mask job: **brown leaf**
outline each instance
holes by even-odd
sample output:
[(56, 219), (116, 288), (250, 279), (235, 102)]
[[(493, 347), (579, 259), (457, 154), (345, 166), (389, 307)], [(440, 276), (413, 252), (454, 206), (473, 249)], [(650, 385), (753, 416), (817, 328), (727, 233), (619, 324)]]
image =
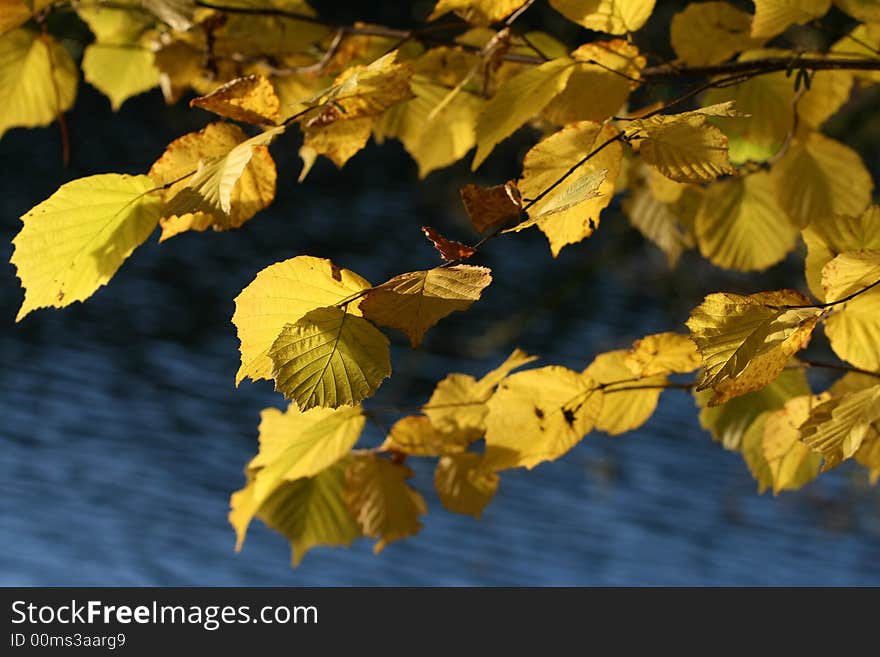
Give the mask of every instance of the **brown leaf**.
[(475, 249), (463, 243), (447, 239), (443, 236), (434, 228), (427, 226), (422, 226), (422, 230), (426, 236), (433, 244), (440, 254), (442, 259), (449, 262), (455, 262), (470, 258), (475, 253)]
[(485, 231), (505, 224), (510, 220), (519, 218), (522, 210), (522, 199), (515, 182), (511, 180), (503, 184), (490, 187), (481, 187), (471, 184), (465, 186), (460, 189), (462, 201), (475, 229), (481, 233)]

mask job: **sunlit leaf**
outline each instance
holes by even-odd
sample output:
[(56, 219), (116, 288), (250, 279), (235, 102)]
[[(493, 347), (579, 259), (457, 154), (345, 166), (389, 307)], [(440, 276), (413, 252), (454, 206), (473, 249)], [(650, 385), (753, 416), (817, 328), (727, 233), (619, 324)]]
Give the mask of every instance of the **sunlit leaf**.
[(189, 102), (191, 106), (200, 108), (231, 119), (256, 124), (274, 124), (281, 120), (280, 102), (272, 85), (267, 78), (261, 75), (250, 75), (227, 82), (206, 96), (197, 97)]
[(636, 31), (641, 28), (653, 12), (655, 0), (550, 0), (550, 4), (558, 11), (571, 20), (589, 29), (614, 34), (624, 34)]
[(61, 307), (86, 299), (109, 281), (124, 261), (154, 230), (159, 220), (160, 200), (154, 193), (156, 184), (146, 176), (131, 176), (116, 174), (104, 174), (74, 180), (61, 186), (53, 195), (22, 216), (23, 227), (13, 241), (15, 250), (11, 258), (25, 291), (25, 298), (15, 320), (20, 320), (34, 309), (50, 306)]
[(844, 460), (852, 457), (859, 449), (865, 437), (874, 432), (872, 425), (880, 419), (880, 378), (876, 385), (833, 397), (811, 409), (808, 416), (800, 427), (800, 438), (804, 445), (821, 454), (824, 459), (823, 470), (834, 467)]
[(644, 377), (637, 377), (627, 364), (629, 350), (618, 350), (599, 354), (582, 373), (603, 387), (604, 397), (600, 413), (594, 427), (611, 435), (617, 435), (638, 428), (648, 420), (656, 408), (660, 395), (667, 380), (663, 374)]
[[(762, 494), (773, 486), (773, 474), (765, 455), (763, 446), (765, 425), (770, 412), (764, 412), (754, 418), (742, 436), (739, 449), (746, 464), (752, 476), (758, 484), (758, 493)], [(728, 403), (735, 403), (744, 397), (740, 397)]]
[(365, 317), (381, 325), (398, 328), (407, 334), (413, 347), (417, 347), (429, 328), (453, 312), (465, 310), (474, 302), (479, 299), (483, 289), (491, 283), (491, 274), (488, 268), (465, 265), (456, 265), (452, 267), (442, 267), (424, 271), (411, 272), (399, 275), (367, 292), (359, 307)]
[(647, 163), (655, 167), (664, 175), (678, 182), (706, 182), (734, 171), (729, 162), (727, 150), (727, 137), (717, 128), (709, 124), (706, 117), (697, 115), (683, 119), (674, 118), (670, 120), (650, 125), (644, 129), (644, 137), (640, 142), (639, 152)]
[(751, 15), (725, 2), (695, 2), (687, 5), (684, 10), (674, 15), (671, 22), (670, 31), (671, 44), (678, 58), (685, 63), (692, 66), (699, 66), (717, 64), (725, 61), (736, 53), (762, 45), (764, 39), (755, 39), (750, 36)]
[(701, 363), (701, 357), (693, 340), (687, 335), (669, 332), (650, 335), (636, 341), (625, 358), (625, 364), (636, 377), (647, 377), (677, 373), (688, 373), (697, 369)]
[(490, 187), (481, 187), (471, 184), (465, 186), (460, 189), (462, 201), (474, 227), (480, 233), (490, 229), (505, 225), (512, 220), (520, 218), (522, 209), (522, 198), (514, 180), (507, 183)]
[(409, 468), (372, 454), (353, 456), (346, 474), (346, 498), (349, 508), (364, 535), (378, 540), (373, 549), (377, 554), (390, 543), (415, 534), (422, 528), (418, 517), (427, 513), (427, 507), (421, 495), (405, 482), (414, 474)]
[(454, 12), (464, 17), (472, 24), (485, 25), (505, 19), (517, 9), (524, 4), (526, 0), (438, 0), (428, 20), (434, 20), (449, 12)]
[(772, 476), (774, 495), (785, 489), (791, 490), (800, 488), (817, 477), (821, 460), (817, 454), (799, 440), (800, 436), (799, 428), (806, 420), (812, 409), (827, 399), (828, 394), (814, 396), (810, 395), (793, 398), (785, 403), (784, 407), (768, 414), (764, 423), (763, 450)]
[(150, 90), (159, 84), (159, 72), (154, 63), (154, 55), (150, 50), (134, 46), (118, 46), (95, 43), (86, 47), (82, 64), (85, 79), (108, 97), (115, 112), (127, 99)]
[(435, 471), (434, 484), (441, 502), (446, 509), (453, 512), (469, 515), (479, 518), (484, 508), (493, 499), (499, 484), (499, 475), (486, 467), (480, 454), (467, 452), (440, 458)]
[[(236, 385), (247, 376), (253, 380), (271, 378), (273, 364), (267, 353), (285, 325), (296, 322), (310, 311), (335, 304), (370, 287), (370, 283), (352, 271), (338, 267), (328, 260), (309, 256), (299, 256), (272, 265), (259, 272), (255, 278), (235, 299), (236, 310), (232, 318), (240, 339), (241, 365), (236, 376)], [(346, 307), (349, 315), (361, 315), (356, 303)]]
[(801, 24), (823, 16), (830, 8), (831, 0), (754, 0), (755, 8), (755, 14), (751, 28), (751, 36), (756, 37), (771, 37), (777, 35), (793, 24)]
[(421, 415), (411, 415), (398, 420), (391, 428), (382, 446), (384, 450), (401, 452), (405, 454), (419, 456), (436, 456), (459, 453), (465, 450), (472, 439), (467, 431), (459, 431), (455, 429), (445, 432), (436, 428), (427, 416)]

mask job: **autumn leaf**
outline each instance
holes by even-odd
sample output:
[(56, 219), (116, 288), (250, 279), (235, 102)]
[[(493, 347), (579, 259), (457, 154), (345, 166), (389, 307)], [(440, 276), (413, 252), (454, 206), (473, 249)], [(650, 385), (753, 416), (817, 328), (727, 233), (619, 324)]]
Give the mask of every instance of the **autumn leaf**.
[(550, 4), (567, 18), (589, 29), (614, 34), (626, 34), (637, 30), (642, 27), (651, 15), (655, 4), (655, 0), (550, 0)]
[(773, 292), (763, 292), (745, 297), (727, 293), (710, 294), (692, 313), (687, 323), (692, 338), (699, 348), (703, 361), (703, 374), (697, 390), (712, 389), (716, 393), (708, 405), (720, 404), (733, 397), (762, 388), (778, 376), (792, 355), (805, 346), (823, 310), (810, 305), (809, 299), (791, 289)]
[(755, 14), (751, 28), (751, 37), (772, 37), (782, 32), (792, 24), (802, 24), (823, 16), (830, 8), (831, 0), (755, 0)]
[(318, 406), (334, 408), (345, 405), (354, 405), (375, 393), (382, 381), (391, 374), (389, 343), (386, 337), (367, 320), (338, 307), (326, 307), (310, 311), (298, 320), (284, 326), (268, 351), (268, 356), (273, 363), (272, 372), (276, 390), (305, 410)]
[[(104, 174), (74, 180), (61, 186), (53, 195), (22, 216), (23, 227), (13, 241), (15, 250), (11, 258), (25, 291), (25, 297), (15, 321), (20, 320), (34, 309), (50, 306), (63, 307), (88, 298), (100, 287), (106, 284), (132, 252), (147, 239), (158, 223), (160, 206), (155, 183), (146, 176), (130, 176), (118, 174)], [(63, 240), (56, 238), (60, 234), (65, 235)]]
[[(719, 405), (709, 406), (708, 403), (714, 394), (710, 391), (698, 392), (695, 396), (700, 407), (699, 420), (702, 427), (710, 432), (714, 440), (722, 444), (725, 449), (743, 451), (747, 448), (743, 444), (747, 431), (751, 431), (751, 427), (764, 412), (781, 409), (787, 401), (795, 397), (807, 395), (811, 392), (803, 369), (783, 370), (777, 378), (763, 388), (731, 399)], [(762, 437), (758, 441), (758, 450), (762, 442)]]
[(658, 375), (638, 377), (632, 371), (628, 365), (629, 350), (618, 350), (599, 354), (582, 374), (603, 387), (604, 396), (600, 413), (595, 423), (595, 428), (611, 435), (617, 435), (638, 428), (648, 420), (656, 408), (660, 395), (667, 380), (663, 374)]
[(471, 257), (476, 251), (474, 248), (457, 241), (447, 239), (435, 229), (429, 226), (422, 226), (422, 230), (425, 235), (432, 243), (437, 250), (443, 260), (447, 262), (457, 262)]
[(479, 380), (467, 374), (455, 373), (450, 374), (438, 383), (429, 400), (422, 409), (434, 427), (445, 436), (454, 436), (456, 441), (470, 442), (483, 436), (486, 430), (487, 403), (498, 384), (514, 370), (537, 359), (516, 348), (499, 367), (489, 372)]
[(711, 181), (721, 175), (733, 173), (734, 169), (730, 166), (727, 149), (728, 138), (716, 127), (709, 124), (706, 116), (698, 114), (681, 118), (674, 116), (657, 118), (666, 120), (641, 123), (631, 130), (641, 138), (639, 152), (646, 162), (657, 169), (664, 175), (675, 181), (697, 183)]
[(487, 25), (504, 19), (525, 3), (525, 0), (438, 0), (428, 20), (434, 20), (450, 12), (454, 12), (464, 17), (468, 22), (479, 25)]
[[(269, 527), (283, 534), (291, 542), (293, 567), (298, 566), (308, 551), (317, 546), (348, 547), (362, 534), (350, 513), (344, 498), (345, 472), (349, 461), (344, 458), (313, 476), (283, 482), (261, 503), (255, 514)], [(229, 519), (239, 537), (237, 549), (241, 548), (247, 528), (254, 515), (253, 508), (254, 485), (252, 483), (232, 495)]]
[[(738, 444), (738, 448), (752, 476), (758, 484), (758, 493), (762, 494), (773, 486), (773, 474), (765, 455), (763, 446), (766, 421), (771, 412), (762, 412), (747, 427)], [(732, 404), (743, 397), (735, 399)]]
[(569, 77), (574, 69), (574, 62), (568, 58), (558, 58), (529, 69), (507, 80), (496, 90), (495, 94), (484, 106), (478, 118), (476, 127), (477, 143), (477, 151), (472, 164), (472, 170), (476, 170), (489, 155), (497, 144), (509, 136), (539, 112), (558, 94), (565, 88)]
[[(272, 265), (260, 271), (255, 278), (235, 299), (236, 310), (231, 320), (237, 329), (240, 342), (241, 365), (236, 376), (236, 385), (246, 378), (255, 380), (271, 378), (273, 364), (267, 353), (286, 325), (294, 323), (313, 310), (334, 305), (369, 288), (370, 283), (351, 270), (339, 268), (329, 260), (307, 256), (299, 256)], [(356, 304), (349, 304), (347, 314), (356, 316), (362, 314)]]
[(806, 420), (812, 408), (823, 403), (827, 399), (828, 394), (814, 396), (810, 395), (796, 397), (786, 402), (783, 408), (768, 414), (764, 423), (763, 449), (772, 477), (774, 495), (785, 489), (798, 489), (818, 476), (821, 459), (799, 440), (799, 429)]
[(49, 125), (62, 113), (71, 108), (75, 100), (78, 81), (77, 67), (65, 49), (48, 35), (44, 36), (29, 29), (17, 29), (0, 36), (0, 96), (3, 100), (0, 110), (0, 138), (9, 129), (15, 127), (35, 127)]
[(859, 449), (864, 439), (873, 429), (872, 425), (880, 419), (880, 378), (878, 384), (827, 399), (810, 410), (809, 415), (800, 426), (800, 439), (805, 446), (820, 453), (824, 459), (823, 469), (833, 468), (842, 461), (852, 457)]
[(364, 427), (365, 419), (360, 407), (346, 407), (338, 409), (319, 408), (304, 412), (299, 411), (293, 404), (284, 413), (274, 408), (262, 411), (259, 432), (260, 451), (247, 465), (248, 485), (232, 496), (229, 519), (237, 534), (237, 549), (241, 549), (250, 521), (276, 492), (288, 483), (319, 475), (342, 459), (356, 443)]
[(465, 265), (457, 265), (450, 267), (440, 267), (425, 271), (411, 272), (397, 276), (367, 292), (359, 306), (365, 317), (381, 325), (397, 328), (407, 334), (414, 349), (418, 346), (428, 329), (453, 312), (465, 310), (474, 302), (479, 299), (483, 289), (491, 283), (491, 274), (488, 268)]
[(463, 452), (472, 440), (468, 433), (454, 428), (450, 431), (441, 431), (435, 427), (427, 416), (421, 415), (411, 415), (400, 419), (391, 428), (382, 446), (382, 450), (400, 452), (407, 455), (422, 456), (439, 456), (447, 454), (455, 454)]
[(182, 193), (188, 198), (196, 198), (193, 203), (179, 208), (169, 204), (163, 209), (161, 241), (190, 230), (203, 231), (209, 228), (225, 230), (239, 227), (271, 203), (275, 196), (276, 176), (275, 165), (266, 145), (257, 145), (252, 148), (250, 157), (237, 179), (233, 182), (229, 196), (229, 212), (197, 202), (195, 193), (188, 189), (192, 180), (191, 173), (198, 170), (200, 163), (222, 159), (247, 140), (246, 134), (237, 126), (227, 123), (211, 123), (198, 132), (190, 133), (171, 142), (161, 157), (152, 165), (149, 174), (157, 184), (164, 187), (163, 195), (167, 204)]
[(352, 157), (365, 147), (371, 134), (373, 122), (372, 118), (361, 118), (335, 122), (315, 129), (305, 129), (303, 145), (300, 149), (300, 157), (305, 163), (297, 181), (302, 182), (309, 172), (317, 156), (322, 155), (331, 160), (338, 168), (342, 168), (347, 162)]
[[(600, 213), (611, 202), (622, 161), (622, 148), (619, 143), (611, 142), (589, 159), (585, 158), (601, 145), (617, 135), (616, 128), (583, 121), (566, 127), (537, 144), (525, 155), (523, 174), (519, 187), (524, 200), (535, 199), (561, 180), (569, 184), (584, 179), (593, 182), (605, 172), (595, 194), (588, 194), (581, 201), (558, 212), (545, 213), (548, 205), (552, 211), (558, 199), (545, 194), (528, 209), (529, 219), (508, 230), (517, 231), (536, 225), (547, 236), (553, 255), (557, 255), (564, 246), (578, 242), (592, 234), (599, 224)], [(583, 164), (569, 174), (569, 169), (582, 160)], [(564, 184), (559, 193), (564, 193)]]
[(595, 427), (603, 407), (603, 394), (597, 382), (586, 376), (560, 366), (550, 366), (517, 373), (504, 379), (488, 403), (489, 412), (486, 422), (486, 466), (496, 471), (516, 467), (532, 468), (543, 462), (557, 459), (566, 453)]
[(701, 357), (693, 340), (687, 335), (668, 332), (650, 335), (636, 341), (624, 359), (626, 366), (633, 375), (640, 378), (677, 373), (688, 373), (697, 369), (701, 363)]
[(673, 16), (670, 27), (670, 36), (671, 44), (678, 58), (685, 63), (692, 66), (700, 66), (716, 64), (726, 61), (734, 54), (763, 44), (764, 38), (755, 39), (750, 34), (752, 16), (726, 2), (694, 2), (686, 6), (684, 10)]
[(522, 211), (522, 199), (515, 181), (509, 181), (501, 185), (489, 187), (481, 187), (471, 184), (465, 186), (460, 189), (461, 198), (467, 213), (476, 231), (480, 233), (506, 224), (515, 219), (519, 219)]
[(470, 452), (440, 457), (436, 467), (434, 481), (439, 498), (445, 509), (457, 513), (469, 515), (479, 519), (485, 506), (493, 499), (499, 484), (499, 475), (485, 466), (482, 455)]
[(116, 112), (127, 99), (150, 90), (159, 84), (159, 70), (154, 66), (154, 53), (145, 48), (101, 44), (96, 42), (86, 47), (82, 63), (83, 73), (86, 80), (107, 96), (111, 103), (111, 108)]
[(197, 107), (234, 120), (257, 124), (277, 124), (281, 118), (280, 102), (271, 83), (262, 75), (253, 74), (227, 82), (207, 95), (195, 98), (190, 101), (190, 107)]
[(345, 496), (350, 510), (364, 535), (378, 540), (372, 549), (377, 555), (389, 544), (417, 533), (423, 527), (418, 517), (427, 513), (427, 507), (422, 496), (405, 482), (414, 474), (409, 468), (372, 454), (353, 456), (347, 471)]

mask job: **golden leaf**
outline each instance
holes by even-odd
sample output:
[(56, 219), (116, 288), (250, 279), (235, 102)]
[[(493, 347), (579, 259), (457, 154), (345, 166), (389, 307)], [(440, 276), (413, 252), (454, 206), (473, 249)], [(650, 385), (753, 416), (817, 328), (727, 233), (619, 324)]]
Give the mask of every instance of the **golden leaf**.
[(257, 124), (277, 124), (281, 118), (280, 102), (270, 81), (264, 76), (255, 74), (235, 79), (219, 87), (207, 95), (195, 98), (190, 101), (190, 107), (197, 107), (234, 120)]
[(478, 519), (485, 507), (495, 495), (499, 484), (499, 476), (485, 466), (482, 455), (469, 452), (440, 457), (436, 467), (434, 480), (436, 489), (441, 502), (446, 509), (453, 512), (470, 515)]
[(660, 395), (667, 380), (663, 374), (643, 377), (634, 375), (627, 362), (629, 350), (617, 350), (599, 354), (583, 372), (585, 376), (603, 386), (604, 397), (600, 413), (595, 423), (595, 428), (611, 435), (617, 435), (638, 428), (648, 420), (656, 408)]

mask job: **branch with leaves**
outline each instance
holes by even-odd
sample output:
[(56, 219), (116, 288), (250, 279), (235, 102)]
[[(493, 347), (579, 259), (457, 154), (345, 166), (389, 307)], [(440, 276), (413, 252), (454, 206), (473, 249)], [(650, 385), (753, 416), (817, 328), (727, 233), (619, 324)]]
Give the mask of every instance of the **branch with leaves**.
[[(756, 0), (754, 15), (722, 2), (690, 4), (672, 18), (669, 33), (676, 60), (648, 65), (639, 36), (656, 3), (617, 0), (601, 11), (589, 0), (549, 0), (552, 8), (592, 33), (589, 41), (573, 45), (521, 25), (542, 3), (439, 0), (428, 21), (456, 13), (457, 19), (410, 29), (324, 22), (304, 0), (115, 0), (88, 2), (11, 0), (0, 25), (0, 131), (59, 122), (75, 100), (80, 73), (118, 108), (129, 98), (159, 85), (169, 104), (191, 95), (190, 105), (215, 114), (218, 120), (173, 141), (145, 175), (101, 174), (72, 181), (24, 215), (12, 259), (26, 293), (17, 320), (43, 307), (61, 307), (89, 298), (159, 226), (164, 241), (192, 231), (237, 229), (273, 202), (278, 174), (270, 148), (289, 147), (288, 133), (301, 133), (302, 183), (319, 156), (341, 168), (372, 140), (399, 139), (424, 177), (475, 152), (471, 168), (478, 169), (499, 144), (529, 125), (539, 137), (523, 157), (521, 175), (493, 186), (467, 185), (459, 191), (475, 237), (466, 244), (423, 226), (439, 257), (422, 270), (398, 273), (377, 285), (323, 257), (299, 256), (266, 266), (234, 301), (241, 362), (235, 381), (270, 379), (289, 402), (286, 410), (268, 409), (261, 415), (259, 451), (246, 468), (246, 484), (232, 496), (230, 518), (240, 544), (256, 516), (291, 539), (295, 564), (315, 545), (347, 545), (362, 535), (376, 540), (376, 550), (416, 532), (428, 506), (408, 481), (407, 458), (436, 458), (435, 486), (447, 510), (478, 516), (494, 496), (504, 471), (559, 459), (588, 435), (633, 432), (651, 417), (665, 389), (692, 391), (700, 408), (700, 421), (725, 448), (740, 452), (762, 491), (796, 489), (848, 458), (866, 467), (875, 482), (880, 473), (880, 209), (872, 204), (873, 181), (856, 150), (821, 133), (825, 122), (880, 79), (880, 14), (864, 3), (837, 2), (835, 12), (849, 12), (850, 29), (823, 52), (804, 52), (787, 39), (795, 23), (824, 29), (825, 2), (778, 12), (770, 0)], [(393, 370), (387, 328), (401, 331), (416, 349), (428, 331), (450, 314), (468, 310), (494, 280), (489, 268), (474, 263), (489, 242), (534, 227), (545, 233), (553, 255), (592, 236), (617, 195), (632, 226), (664, 253), (672, 267), (689, 248), (725, 270), (761, 271), (781, 261), (803, 240), (807, 248), (804, 278), (815, 300), (796, 290), (708, 295), (685, 322), (690, 334), (667, 331), (597, 356), (581, 372), (556, 365), (529, 367), (535, 359), (519, 350), (481, 378), (459, 373), (447, 375), (414, 414), (400, 408), (380, 448), (357, 448), (365, 423), (389, 409), (370, 400)], [(50, 29), (46, 15), (65, 9), (95, 35), (78, 64)], [(839, 363), (798, 357), (821, 325)], [(815, 367), (844, 373), (829, 389), (814, 394), (804, 371)]]

